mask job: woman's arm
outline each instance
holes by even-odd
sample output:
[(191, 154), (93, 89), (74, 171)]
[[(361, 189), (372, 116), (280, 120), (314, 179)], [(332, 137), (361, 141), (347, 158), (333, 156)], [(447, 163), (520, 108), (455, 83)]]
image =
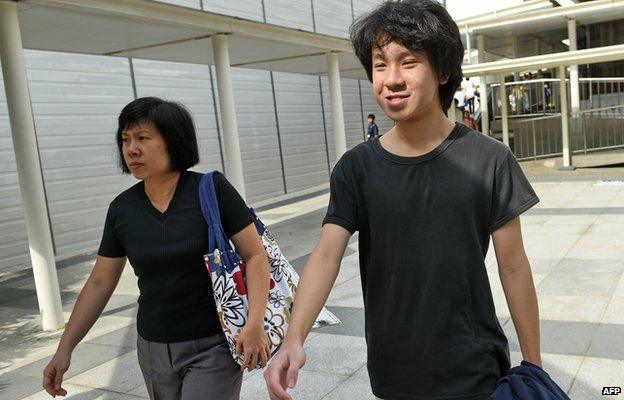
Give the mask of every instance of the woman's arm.
[(268, 298), (270, 282), (268, 261), (267, 256), (254, 224), (252, 223), (230, 238), (236, 247), (237, 253), (241, 256), (246, 265), (246, 281), (249, 304), (249, 312), (246, 324), (237, 341), (237, 351), (244, 354), (245, 360), (243, 367), (249, 366), (249, 371), (254, 369), (260, 356), (263, 367), (268, 362), (270, 355), (269, 341), (264, 331), (264, 319)]
[(44, 371), (43, 386), (48, 393), (54, 397), (58, 395), (64, 396), (66, 392), (61, 386), (63, 375), (69, 367), (72, 352), (79, 342), (83, 339), (100, 315), (118, 283), (126, 261), (125, 257), (118, 258), (98, 257), (89, 277), (79, 295), (69, 320), (66, 326), (60, 341), (55, 355)]

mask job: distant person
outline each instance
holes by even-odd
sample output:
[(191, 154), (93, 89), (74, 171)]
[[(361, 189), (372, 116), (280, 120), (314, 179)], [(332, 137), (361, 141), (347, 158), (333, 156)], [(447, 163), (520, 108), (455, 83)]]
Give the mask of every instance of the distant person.
[(474, 108), (475, 88), (473, 83), (468, 76), (462, 81), (461, 88), (464, 93), (465, 97), (465, 101), (469, 111), (472, 115), (474, 112)]
[(464, 109), (463, 114), (462, 123), (468, 127), (473, 130), (478, 130), (478, 127), (476, 122), (472, 117), (469, 111)]
[(465, 106), (465, 98), (466, 100), (465, 92), (460, 88), (454, 92), (454, 101), (458, 109), (463, 110)]
[(379, 129), (375, 122), (375, 115), (373, 114), (369, 114), (367, 118), (368, 122), (367, 133), (367, 140), (371, 140), (379, 136)]

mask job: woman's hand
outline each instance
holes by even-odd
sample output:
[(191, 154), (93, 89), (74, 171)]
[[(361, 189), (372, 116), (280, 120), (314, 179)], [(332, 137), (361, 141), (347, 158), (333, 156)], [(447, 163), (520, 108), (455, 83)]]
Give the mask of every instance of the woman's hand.
[(270, 347), (270, 343), (263, 326), (262, 321), (259, 323), (251, 323), (248, 320), (243, 329), (238, 336), (236, 343), (236, 351), (238, 356), (244, 356), (244, 361), (241, 370), (253, 371), (256, 367), (259, 360), (263, 368), (270, 358), (271, 354)]
[(68, 352), (58, 351), (44, 370), (43, 375), (43, 387), (47, 393), (53, 397), (60, 396), (67, 396), (67, 391), (61, 387), (64, 373), (69, 369), (71, 356)]
[(113, 258), (98, 256), (90, 275), (79, 295), (69, 320), (62, 335), (57, 351), (43, 373), (43, 388), (53, 397), (66, 395), (67, 393), (61, 386), (63, 375), (69, 367), (72, 351), (84, 337), (100, 315), (113, 292), (118, 282), (126, 262), (126, 257)]

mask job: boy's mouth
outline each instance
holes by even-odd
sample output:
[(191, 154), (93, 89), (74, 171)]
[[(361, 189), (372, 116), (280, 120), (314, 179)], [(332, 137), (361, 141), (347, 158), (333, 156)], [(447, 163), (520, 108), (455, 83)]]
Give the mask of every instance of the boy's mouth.
[(387, 101), (390, 105), (396, 105), (401, 104), (405, 102), (409, 96), (409, 94), (395, 94), (386, 96), (385, 97)]

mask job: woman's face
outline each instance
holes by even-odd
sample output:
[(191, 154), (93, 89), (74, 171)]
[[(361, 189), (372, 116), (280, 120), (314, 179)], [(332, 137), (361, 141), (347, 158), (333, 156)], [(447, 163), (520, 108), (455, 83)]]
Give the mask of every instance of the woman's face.
[(142, 122), (131, 126), (122, 131), (122, 138), (123, 142), (122, 149), (124, 160), (129, 170), (135, 178), (142, 180), (170, 172), (170, 158), (165, 140), (161, 134), (151, 122)]

